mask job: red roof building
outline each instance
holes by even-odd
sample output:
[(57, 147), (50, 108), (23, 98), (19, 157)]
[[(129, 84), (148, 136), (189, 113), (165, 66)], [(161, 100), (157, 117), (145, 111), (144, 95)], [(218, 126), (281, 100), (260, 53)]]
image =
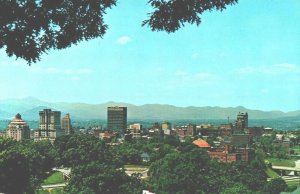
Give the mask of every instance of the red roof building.
[(210, 148), (210, 147), (209, 143), (201, 139), (199, 139), (192, 142), (192, 143), (200, 148)]

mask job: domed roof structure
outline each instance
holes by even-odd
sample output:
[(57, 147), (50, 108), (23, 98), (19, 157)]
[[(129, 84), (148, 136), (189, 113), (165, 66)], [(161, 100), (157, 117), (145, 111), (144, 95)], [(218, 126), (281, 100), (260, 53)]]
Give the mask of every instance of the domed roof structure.
[(201, 148), (210, 148), (210, 147), (209, 143), (201, 139), (199, 139), (192, 142), (192, 143), (197, 146)]
[(6, 131), (6, 136), (14, 139), (15, 140), (19, 141), (23, 139), (30, 139), (30, 131), (29, 127), (26, 122), (22, 119), (21, 115), (18, 113), (12, 121), (10, 122)]
[(18, 113), (15, 117), (10, 123), (9, 125), (16, 125), (27, 126), (27, 123), (22, 119), (20, 114)]

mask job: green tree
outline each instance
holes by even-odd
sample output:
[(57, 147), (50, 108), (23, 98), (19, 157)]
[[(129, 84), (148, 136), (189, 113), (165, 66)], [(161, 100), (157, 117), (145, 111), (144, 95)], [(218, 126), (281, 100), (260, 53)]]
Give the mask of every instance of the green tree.
[(285, 181), (281, 178), (275, 178), (268, 182), (265, 186), (265, 192), (269, 194), (278, 194), (282, 192), (287, 190), (288, 188), (288, 187)]
[[(0, 3), (0, 49), (4, 47), (8, 56), (15, 56), (25, 59), (29, 64), (40, 59), (40, 55), (51, 49), (63, 49), (84, 40), (88, 40), (99, 37), (103, 37), (108, 27), (104, 22), (103, 17), (108, 9), (116, 5), (116, 0), (96, 0), (92, 1), (78, 0), (19, 0), (15, 1), (3, 0)], [(225, 9), (227, 5), (237, 4), (237, 0), (149, 0), (148, 4), (155, 10), (149, 14), (149, 18), (143, 21), (141, 25), (147, 25), (154, 31), (165, 31), (169, 33), (177, 30), (186, 23), (199, 25), (201, 22), (200, 16), (204, 11), (221, 10)]]
[(261, 162), (262, 163), (264, 163), (265, 158), (265, 154), (263, 150), (264, 149), (258, 148), (255, 150), (255, 159)]
[(55, 158), (58, 157), (56, 151), (53, 146), (50, 142), (51, 141), (41, 141), (35, 142), (29, 141), (27, 142), (32, 144), (32, 148), (36, 151), (41, 155), (42, 155), (43, 159), (41, 162), (43, 162), (42, 166), (46, 169), (50, 171), (55, 165)]
[(151, 153), (150, 154), (151, 162), (156, 161), (165, 157), (167, 154), (174, 153), (175, 151), (173, 147), (167, 144), (166, 144), (160, 143), (162, 144), (157, 144), (157, 146), (155, 147), (153, 152)]
[(229, 170), (227, 174), (232, 181), (233, 179), (233, 182), (241, 183), (251, 190), (255, 191), (259, 191), (262, 190), (267, 181), (266, 180), (267, 176), (264, 171), (265, 167), (266, 166), (262, 165), (260, 161), (253, 160), (250, 164), (248, 164), (244, 162), (237, 162), (230, 164)]
[(56, 161), (58, 166), (62, 165), (70, 167), (73, 167), (86, 164), (93, 161), (97, 161), (100, 163), (109, 163), (112, 165), (116, 165), (116, 167), (121, 167), (121, 162), (119, 157), (114, 157), (117, 155), (113, 153), (113, 150), (106, 146), (104, 141), (102, 141), (95, 137), (89, 135), (79, 134), (68, 136), (63, 136), (56, 139), (54, 143), (54, 147), (58, 153)]
[(130, 177), (121, 169), (117, 169), (107, 164), (103, 164), (96, 162), (91, 162), (90, 164), (77, 166), (72, 169), (71, 178), (68, 184), (65, 189), (65, 193), (75, 194), (79, 193), (86, 194), (100, 193), (111, 194), (141, 194), (143, 186), (141, 181), (140, 181), (139, 177), (134, 176)]
[(132, 142), (125, 142), (119, 146), (115, 148), (116, 153), (116, 157), (120, 158), (120, 162), (121, 160), (123, 164), (141, 164), (142, 161), (141, 160), (140, 154), (142, 153), (141, 147), (138, 148), (137, 145), (138, 144), (137, 142), (133, 140)]
[(271, 152), (273, 149), (272, 143), (276, 136), (275, 135), (274, 133), (272, 136), (262, 136), (259, 140), (259, 147), (261, 147), (262, 148), (264, 152)]
[(241, 184), (236, 184), (231, 187), (227, 188), (223, 191), (222, 190), (221, 194), (253, 194), (253, 191), (249, 190), (245, 185)]
[(288, 148), (282, 147), (283, 146), (280, 146), (276, 147), (276, 148), (273, 153), (273, 155), (277, 158), (281, 159), (285, 159), (289, 158), (288, 151), (289, 151)]
[(176, 136), (170, 135), (166, 135), (164, 138), (164, 143), (169, 145), (175, 147), (179, 146), (180, 142), (178, 137)]
[(35, 149), (35, 143), (30, 141), (20, 142), (9, 140), (4, 140), (6, 143), (6, 145), (11, 144), (11, 146), (8, 146), (4, 149), (0, 149), (0, 192), (11, 194), (16, 194), (25, 192), (28, 193), (32, 193), (35, 188), (39, 186), (42, 181), (46, 176), (46, 172), (50, 170), (50, 166), (46, 165), (48, 160), (47, 156), (41, 153)]
[[(149, 170), (150, 179), (149, 182), (149, 187), (153, 189), (155, 192), (164, 193), (219, 193), (223, 192), (228, 193), (235, 191), (245, 191), (245, 193), (254, 193), (263, 191), (267, 182), (265, 172), (264, 173), (265, 166), (259, 161), (254, 160), (249, 164), (241, 161), (228, 164), (220, 163), (210, 159), (205, 151), (198, 148), (190, 149), (185, 152), (175, 152), (167, 155), (161, 159), (152, 163)], [(232, 186), (232, 188), (228, 188), (228, 186)]]
[(12, 146), (14, 146), (16, 142), (12, 139), (10, 138), (6, 138), (0, 137), (0, 151), (3, 151), (7, 149)]
[(203, 151), (198, 149), (195, 149), (187, 153), (174, 153), (166, 155), (165, 157), (151, 164), (149, 171), (150, 178), (149, 182), (152, 189), (157, 192), (162, 193), (199, 193), (199, 187), (204, 191), (208, 181), (208, 177), (206, 175), (206, 166), (208, 165), (209, 161), (208, 155)]

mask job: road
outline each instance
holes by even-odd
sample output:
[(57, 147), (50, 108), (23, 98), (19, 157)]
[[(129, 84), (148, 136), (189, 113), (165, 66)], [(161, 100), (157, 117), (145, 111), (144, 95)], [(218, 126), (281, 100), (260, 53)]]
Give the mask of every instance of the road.
[(40, 186), (44, 189), (60, 188), (67, 186), (66, 185), (66, 183), (59, 183), (61, 184), (57, 184), (45, 185)]
[(296, 168), (300, 168), (300, 160), (296, 160), (298, 161), (295, 161), (295, 166)]

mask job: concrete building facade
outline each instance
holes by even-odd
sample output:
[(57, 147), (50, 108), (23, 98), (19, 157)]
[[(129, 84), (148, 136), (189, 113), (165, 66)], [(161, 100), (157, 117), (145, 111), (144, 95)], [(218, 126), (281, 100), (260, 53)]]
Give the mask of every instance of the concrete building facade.
[(59, 111), (53, 111), (50, 109), (43, 109), (45, 110), (39, 112), (39, 129), (35, 132), (34, 136), (34, 140), (36, 141), (43, 140), (49, 140), (53, 143), (56, 138), (62, 135), (64, 135), (64, 131), (61, 128), (61, 112)]
[(15, 117), (10, 123), (6, 131), (6, 137), (12, 138), (13, 139), (17, 141), (19, 141), (23, 139), (30, 139), (30, 131), (29, 127), (26, 122), (22, 119), (20, 114), (18, 113)]
[(247, 112), (245, 113), (238, 112), (240, 113), (237, 115), (237, 119), (235, 123), (236, 130), (242, 131), (246, 128), (248, 128), (248, 114)]
[(69, 135), (73, 133), (73, 129), (72, 128), (70, 115), (68, 112), (62, 119), (61, 126), (65, 133), (65, 135)]

